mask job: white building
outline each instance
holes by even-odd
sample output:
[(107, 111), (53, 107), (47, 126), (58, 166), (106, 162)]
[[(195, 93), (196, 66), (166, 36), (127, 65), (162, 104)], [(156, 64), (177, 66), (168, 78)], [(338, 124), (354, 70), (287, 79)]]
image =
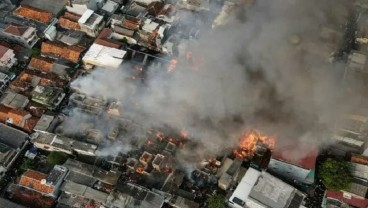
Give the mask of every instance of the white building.
[(93, 44), (82, 59), (84, 63), (83, 64), (103, 67), (111, 69), (116, 69), (122, 64), (123, 60), (124, 57), (127, 52), (124, 50), (117, 49), (104, 46), (97, 44)]
[(96, 14), (93, 10), (87, 9), (89, 10), (86, 10), (78, 21), (79, 24), (81, 28), (81, 31), (85, 32), (88, 35), (92, 37), (97, 37), (99, 33), (103, 28), (104, 27), (104, 23), (103, 16)]
[(35, 147), (48, 151), (58, 151), (63, 152), (67, 154), (73, 154), (73, 152), (77, 152), (79, 154), (94, 156), (96, 151), (97, 147), (96, 145), (78, 141), (70, 138), (46, 132), (37, 132), (31, 135), (31, 141), (34, 145)]
[(2, 32), (3, 35), (12, 40), (18, 42), (23, 43), (21, 44), (25, 46), (31, 48), (36, 44), (39, 39), (37, 36), (35, 28), (30, 26), (24, 26), (12, 25), (8, 25)]
[(1, 45), (0, 46), (0, 67), (4, 67), (4, 68), (8, 69), (15, 65), (17, 61), (17, 59), (15, 57), (14, 51), (12, 49), (5, 47)]
[(302, 206), (304, 195), (295, 188), (291, 186), (277, 178), (264, 171), (261, 172), (250, 167), (233, 193), (230, 197), (228, 201), (228, 205), (233, 208), (270, 208), (268, 207), (277, 208), (288, 208), (292, 207), (298, 208)]

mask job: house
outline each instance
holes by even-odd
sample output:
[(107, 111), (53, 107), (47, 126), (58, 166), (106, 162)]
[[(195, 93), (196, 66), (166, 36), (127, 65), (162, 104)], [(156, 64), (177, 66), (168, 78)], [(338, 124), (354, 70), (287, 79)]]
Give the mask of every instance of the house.
[(7, 170), (9, 170), (12, 166), (15, 160), (20, 156), (22, 151), (26, 146), (29, 143), (25, 140), (29, 137), (28, 136), (27, 134), (23, 132), (6, 125), (0, 123), (0, 177), (3, 177)]
[(109, 195), (106, 204), (109, 207), (130, 207), (151, 208), (155, 207), (159, 208), (163, 206), (165, 200), (163, 196), (148, 189), (131, 183), (127, 183), (122, 185), (117, 186), (116, 191)]
[(97, 148), (97, 146), (89, 143), (83, 142), (66, 137), (46, 132), (39, 131), (35, 133), (33, 133), (30, 137), (31, 141), (34, 145), (35, 147), (48, 151), (59, 151), (71, 155), (75, 152), (78, 154), (83, 155), (94, 156)]
[(104, 170), (97, 167), (93, 165), (90, 165), (73, 159), (69, 159), (62, 165), (64, 166), (70, 171), (65, 179), (66, 181), (70, 181), (91, 187), (99, 183), (100, 186), (108, 186), (112, 187), (116, 185), (120, 176), (120, 172), (108, 171)]
[(41, 48), (41, 53), (48, 56), (58, 58), (63, 58), (74, 63), (78, 63), (79, 60), (82, 53), (85, 49), (84, 47), (78, 46), (68, 46), (68, 45), (56, 42), (47, 41), (42, 43)]
[(39, 71), (33, 70), (28, 70), (26, 71), (22, 71), (20, 75), (12, 82), (11, 83), (9, 87), (13, 90), (17, 92), (23, 92), (27, 94), (27, 95), (32, 93), (32, 90), (39, 85), (43, 86), (60, 88), (65, 86), (66, 82), (65, 80), (59, 78), (59, 76), (52, 73), (46, 73), (48, 74)]
[(105, 28), (104, 28), (99, 35), (95, 40), (94, 43), (97, 44), (108, 47), (113, 48), (114, 48), (118, 49), (122, 47), (122, 46), (121, 42), (116, 40), (112, 39), (113, 31), (111, 29)]
[(355, 196), (351, 194), (340, 191), (336, 191), (328, 190), (325, 193), (322, 205), (323, 208), (336, 207), (348, 207), (352, 206), (358, 208), (364, 208), (368, 207), (368, 199), (362, 198), (364, 197)]
[(193, 201), (180, 196), (173, 196), (171, 200), (170, 201), (170, 205), (174, 208), (199, 208), (200, 206), (199, 204)]
[(157, 50), (160, 51), (163, 45), (163, 40), (165, 36), (166, 31), (171, 27), (169, 24), (162, 24), (156, 21), (152, 21), (151, 19), (146, 19), (143, 24), (142, 28), (138, 32), (140, 38), (138, 43), (139, 45), (147, 47), (153, 50)]
[(36, 124), (38, 120), (37, 118), (33, 117), (32, 116), (29, 112), (21, 109), (14, 109), (3, 106), (0, 106), (0, 122), (12, 125), (21, 129), (27, 132), (31, 132)]
[(62, 206), (73, 207), (105, 207), (102, 205), (104, 205), (109, 195), (106, 193), (99, 191), (87, 186), (70, 181), (65, 181), (62, 186), (61, 189), (62, 193), (58, 200), (58, 204)]
[(49, 127), (53, 126), (51, 125), (55, 118), (54, 116), (43, 114), (40, 118), (35, 127), (34, 126), (34, 131), (39, 132), (47, 132), (49, 128)]
[(1, 91), (5, 90), (9, 83), (10, 79), (10, 78), (7, 74), (0, 72), (0, 91)]
[(83, 63), (88, 66), (96, 66), (103, 67), (109, 69), (118, 69), (121, 64), (122, 64), (123, 60), (127, 52), (124, 50), (108, 47), (94, 43), (89, 49), (86, 53), (82, 59)]
[(54, 109), (58, 107), (62, 100), (64, 99), (65, 95), (64, 91), (63, 90), (59, 88), (55, 88), (46, 86), (37, 85), (32, 92), (32, 101), (46, 106), (50, 109)]
[(20, 186), (28, 187), (29, 188), (36, 191), (46, 195), (49, 195), (55, 198), (58, 196), (61, 184), (68, 171), (68, 169), (62, 166), (56, 165), (55, 165), (49, 174), (45, 174), (37, 171), (28, 169), (21, 177), (19, 183)]
[(4, 198), (0, 198), (0, 203), (2, 207), (3, 208), (25, 208), (27, 207), (18, 204), (9, 200)]
[(23, 109), (28, 105), (29, 101), (29, 99), (25, 96), (11, 91), (7, 91), (1, 98), (0, 103), (1, 105), (14, 109)]
[[(352, 162), (352, 172), (353, 179), (349, 187), (345, 190), (335, 191), (331, 190), (327, 190), (323, 200), (322, 207), (327, 208), (334, 204), (337, 207), (345, 207), (350, 206), (360, 208), (364, 208), (368, 207), (368, 197), (367, 199), (368, 191), (368, 165)], [(358, 161), (361, 162), (365, 158), (360, 157)]]
[(50, 58), (39, 56), (34, 56), (33, 58), (32, 56), (30, 63), (29, 62), (28, 67), (29, 69), (38, 70), (42, 72), (46, 72), (47, 73), (51, 71), (54, 60)]
[(266, 208), (268, 207), (279, 208), (300, 207), (303, 201), (305, 196), (295, 188), (291, 186), (277, 178), (264, 171), (261, 172), (252, 168), (249, 168), (244, 176), (241, 180), (239, 184), (234, 191), (229, 197), (227, 202), (230, 207), (235, 208), (256, 207), (260, 207)]
[(78, 21), (79, 20), (81, 16), (79, 15), (74, 14), (69, 12), (65, 12), (64, 15), (59, 18), (58, 23), (60, 26), (66, 29), (79, 30), (81, 29), (79, 24)]
[(87, 96), (86, 94), (78, 93), (74, 93), (69, 97), (69, 101), (70, 103), (73, 107), (77, 107), (89, 113), (98, 114), (102, 113), (107, 103), (108, 102), (104, 99), (100, 97), (95, 97)]
[(63, 10), (68, 0), (48, 1), (50, 0), (22, 0), (21, 5), (22, 6), (27, 6), (39, 9), (41, 9), (50, 13), (55, 17)]
[(48, 24), (52, 21), (53, 17), (53, 14), (44, 10), (32, 7), (31, 6), (21, 5), (14, 11), (14, 15), (15, 15), (28, 19), (42, 23), (47, 24)]
[(105, 25), (105, 23), (103, 19), (103, 16), (97, 14), (92, 10), (88, 9), (81, 17), (78, 21), (79, 24), (81, 29), (80, 30), (84, 32), (88, 35), (92, 37), (97, 37), (99, 33)]
[(88, 10), (88, 5), (90, 0), (69, 0), (67, 4), (66, 8), (68, 12), (76, 14), (82, 16), (84, 12)]
[(223, 164), (217, 174), (218, 178), (219, 176), (218, 186), (219, 188), (227, 191), (234, 182), (241, 168), (242, 161), (240, 159), (236, 158), (235, 160), (231, 160), (230, 158), (226, 158), (223, 163)]
[[(314, 184), (314, 176), (316, 159), (318, 154), (318, 150), (309, 146), (299, 144), (296, 148), (295, 145), (291, 145), (281, 148), (277, 150), (277, 149), (272, 153), (272, 157), (270, 162), (268, 166), (268, 171), (272, 173), (281, 177), (285, 177), (285, 180), (296, 182), (302, 184)], [(295, 158), (293, 155), (298, 155), (298, 151), (301, 149), (307, 153), (299, 158)]]
[(119, 4), (111, 0), (107, 0), (101, 9), (101, 12), (109, 16), (113, 15), (118, 8), (119, 8)]
[(131, 16), (135, 18), (142, 18), (147, 15), (147, 11), (145, 6), (141, 5), (134, 1), (132, 1), (129, 5), (125, 6), (124, 9), (123, 13), (127, 15), (125, 16)]
[(36, 33), (36, 28), (35, 28), (31, 26), (25, 26), (21, 25), (9, 24), (2, 32), (1, 30), (1, 35), (2, 35), (12, 40), (20, 43), (24, 46), (31, 48), (36, 44), (39, 39)]
[(0, 45), (0, 68), (9, 69), (14, 66), (17, 62), (17, 59), (15, 57), (14, 50), (11, 49), (4, 46)]

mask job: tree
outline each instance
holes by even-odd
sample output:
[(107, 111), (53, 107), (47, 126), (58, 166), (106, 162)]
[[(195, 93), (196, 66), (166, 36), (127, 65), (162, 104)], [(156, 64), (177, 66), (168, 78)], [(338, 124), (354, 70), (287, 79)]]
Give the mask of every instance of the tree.
[(65, 153), (61, 152), (59, 152), (53, 151), (55, 152), (52, 152), (48, 155), (47, 162), (50, 164), (56, 165), (60, 165), (64, 163), (69, 157), (69, 155)]
[(343, 190), (348, 189), (352, 180), (351, 171), (351, 166), (348, 162), (344, 161), (339, 161), (334, 159), (328, 158), (322, 165), (320, 169), (320, 174), (323, 183), (327, 188), (338, 191), (339, 190)]
[(34, 165), (35, 165), (35, 161), (27, 158), (26, 157), (23, 161), (22, 166), (21, 165), (22, 169), (26, 170), (29, 169), (33, 169)]
[(225, 196), (223, 195), (217, 194), (207, 199), (208, 204), (208, 208), (223, 208), (227, 207), (225, 205)]

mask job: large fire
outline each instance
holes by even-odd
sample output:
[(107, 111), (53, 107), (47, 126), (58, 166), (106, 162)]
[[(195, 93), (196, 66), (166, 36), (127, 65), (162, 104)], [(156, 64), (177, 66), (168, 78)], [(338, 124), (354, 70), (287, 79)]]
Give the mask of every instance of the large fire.
[(239, 143), (239, 148), (233, 151), (234, 156), (241, 159), (245, 159), (253, 157), (257, 149), (257, 144), (262, 144), (266, 147), (271, 150), (273, 150), (275, 146), (275, 141), (274, 137), (267, 136), (260, 133), (254, 130), (248, 130), (243, 136)]

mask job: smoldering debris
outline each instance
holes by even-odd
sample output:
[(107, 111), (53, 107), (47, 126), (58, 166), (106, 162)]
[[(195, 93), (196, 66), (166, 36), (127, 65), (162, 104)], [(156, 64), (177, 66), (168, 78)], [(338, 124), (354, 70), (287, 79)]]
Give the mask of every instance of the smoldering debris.
[[(123, 103), (123, 116), (128, 117), (148, 130), (151, 126), (169, 126), (179, 132), (184, 129), (189, 133), (191, 138), (205, 144), (199, 148), (191, 149), (191, 154), (201, 154), (206, 151), (213, 153), (218, 152), (218, 147), (237, 145), (239, 137), (249, 128), (256, 128), (267, 134), (277, 137), (276, 147), (297, 141), (317, 147), (331, 141), (329, 135), (333, 130), (334, 122), (338, 116), (354, 108), (356, 104), (353, 97), (346, 99), (342, 89), (340, 72), (344, 64), (332, 60), (342, 40), (343, 28), (346, 19), (350, 14), (350, 4), (343, 1), (312, 0), (308, 1), (296, 0), (260, 0), (246, 10), (246, 14), (239, 20), (211, 30), (202, 31), (202, 37), (187, 46), (187, 52), (201, 62), (199, 69), (193, 70), (192, 64), (186, 60), (186, 54), (181, 54), (177, 57), (178, 63), (173, 73), (167, 73), (167, 69), (160, 64), (148, 68), (144, 83), (127, 81), (129, 75), (124, 67), (115, 71), (98, 68), (89, 75), (76, 80), (72, 84), (85, 93), (96, 96), (103, 96), (109, 99), (117, 99)], [(321, 33), (326, 29), (333, 31), (331, 37)]]

